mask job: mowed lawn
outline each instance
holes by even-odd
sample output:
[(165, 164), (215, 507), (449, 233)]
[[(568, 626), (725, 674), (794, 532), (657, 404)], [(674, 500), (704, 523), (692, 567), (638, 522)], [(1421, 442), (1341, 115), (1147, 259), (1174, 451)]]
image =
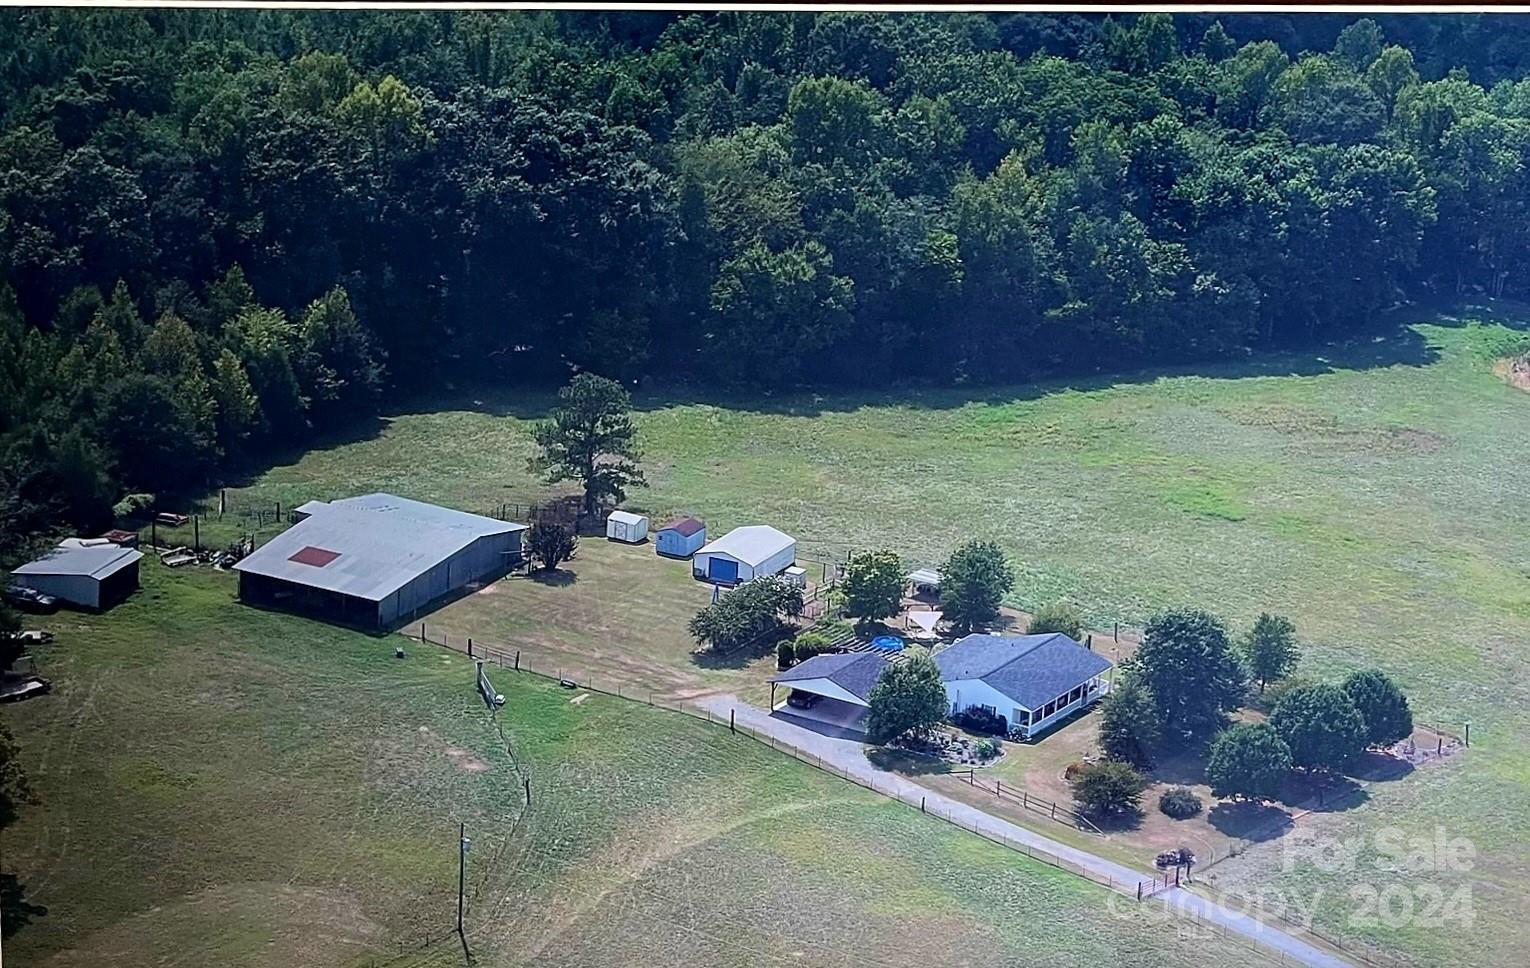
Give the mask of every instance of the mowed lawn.
[[(692, 579), (689, 562), (657, 557), (651, 543), (623, 544), (597, 537), (583, 537), (574, 560), (563, 563), (556, 572), (509, 576), (468, 594), (435, 611), (423, 621), (429, 639), (465, 649), (466, 639), (497, 650), (519, 652), (522, 666), (560, 678), (566, 676), (611, 692), (617, 689), (674, 700), (729, 689), (763, 702), (762, 682), (775, 670), (775, 656), (766, 643), (723, 660), (693, 655), (696, 644), (687, 631), (687, 622), (711, 600), (712, 586)], [(405, 630), (417, 633), (421, 623), (415, 622)]]
[[(1278, 841), (1216, 871), (1224, 885), (1320, 894), (1323, 927), (1434, 964), (1466, 952), (1482, 963), (1512, 963), (1530, 939), (1530, 759), (1522, 745), (1530, 720), (1530, 466), (1518, 458), (1518, 445), (1530, 432), (1530, 397), (1492, 374), (1493, 361), (1525, 345), (1523, 333), (1502, 323), (1445, 318), (1322, 354), (1269, 357), (1189, 375), (1150, 375), (1078, 385), (760, 398), (729, 405), (639, 394), (639, 423), (650, 483), (629, 502), (654, 513), (695, 512), (716, 532), (741, 523), (770, 523), (797, 535), (805, 552), (828, 557), (865, 547), (896, 547), (914, 564), (935, 562), (968, 537), (993, 538), (1010, 550), (1021, 576), (1012, 602), (1024, 608), (1068, 596), (1098, 624), (1142, 622), (1156, 608), (1179, 603), (1209, 607), (1243, 627), (1265, 608), (1293, 616), (1307, 645), (1303, 674), (1334, 677), (1360, 665), (1379, 664), (1403, 681), (1419, 718), (1458, 731), (1470, 720), (1474, 747), (1461, 761), (1379, 788), (1364, 807), (1322, 820), (1336, 837), (1351, 837), (1389, 827), (1470, 837), (1480, 854), (1472, 873), (1475, 922), (1392, 926), (1355, 922), (1350, 887), (1412, 877), (1373, 869), (1335, 873), (1282, 864)], [(546, 413), (546, 395), (484, 393), (423, 402), (358, 433), (361, 439), (314, 451), (230, 493), (231, 502), (252, 505), (382, 488), (471, 509), (546, 493), (526, 471), (529, 420)]]
[[(38, 659), (55, 692), (5, 710), (39, 796), (0, 844), (31, 917), (4, 945), (16, 964), (149, 966), (188, 962), (236, 966), (461, 964), (461, 947), (445, 933), (455, 921), (457, 823), (466, 822), (470, 839), (467, 926), (479, 965), (767, 965), (781, 962), (958, 965), (1057, 964), (1196, 965), (1248, 957), (1224, 939), (1181, 939), (1153, 905), (1139, 905), (805, 766), (715, 725), (615, 698), (575, 693), (530, 676), (496, 671), (513, 762), (473, 689), (467, 657), (431, 646), (394, 658), (395, 638), (374, 638), (234, 603), (232, 576), (205, 569), (168, 570), (150, 563), (136, 598), (103, 617), (63, 613), (46, 621), (59, 635)], [(532, 805), (523, 808), (523, 777), (531, 783)]]

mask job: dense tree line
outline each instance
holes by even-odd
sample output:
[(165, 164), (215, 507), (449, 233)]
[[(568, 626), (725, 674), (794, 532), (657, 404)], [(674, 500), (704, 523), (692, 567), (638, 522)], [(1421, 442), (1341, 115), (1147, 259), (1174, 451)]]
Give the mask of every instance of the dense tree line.
[(288, 443), (373, 404), (381, 387), (465, 377), (561, 381), (572, 371), (759, 387), (897, 380), (990, 381), (1156, 360), (1184, 360), (1335, 333), (1425, 289), (1522, 292), (1529, 277), (1530, 46), (1495, 17), (1088, 16), (9, 10), (0, 15), (0, 522), (8, 533), (58, 514), (83, 528), (126, 492), (186, 489), (229, 460)]

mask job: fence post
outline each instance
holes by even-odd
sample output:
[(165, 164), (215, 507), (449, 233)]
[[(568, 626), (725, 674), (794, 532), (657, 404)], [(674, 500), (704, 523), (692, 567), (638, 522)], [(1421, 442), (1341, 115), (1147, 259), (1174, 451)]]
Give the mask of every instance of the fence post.
[(515, 671), (519, 671), (520, 663), (520, 650), (516, 650), (514, 661), (514, 667)]
[(735, 709), (730, 708), (730, 720), (729, 724), (731, 733), (736, 733)]
[(922, 813), (926, 813), (926, 797), (921, 796), (920, 808)]
[(531, 795), (529, 777), (523, 777), (523, 781), (526, 801), (528, 808), (531, 804)]
[(1469, 722), (1465, 724), (1465, 731), (1464, 742), (1466, 747), (1470, 747), (1470, 728), (1471, 724)]

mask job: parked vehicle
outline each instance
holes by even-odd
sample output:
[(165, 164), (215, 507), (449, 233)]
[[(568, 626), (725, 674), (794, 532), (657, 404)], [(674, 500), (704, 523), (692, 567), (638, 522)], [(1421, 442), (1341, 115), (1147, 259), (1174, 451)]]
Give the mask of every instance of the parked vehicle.
[(14, 680), (8, 680), (0, 685), (0, 702), (12, 702), (19, 701), (36, 696), (46, 694), (51, 691), (51, 682), (43, 677), (35, 675), (26, 675)]
[(3, 596), (6, 602), (21, 610), (41, 614), (53, 613), (59, 609), (58, 598), (18, 584), (10, 584), (4, 589)]
[(793, 689), (787, 699), (788, 705), (801, 709), (807, 709), (813, 707), (822, 699), (821, 695)]

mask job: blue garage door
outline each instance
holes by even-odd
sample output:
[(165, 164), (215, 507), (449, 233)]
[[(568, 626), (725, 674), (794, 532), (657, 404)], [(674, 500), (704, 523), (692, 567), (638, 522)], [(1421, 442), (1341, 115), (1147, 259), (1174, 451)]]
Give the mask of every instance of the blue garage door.
[(709, 558), (708, 569), (708, 577), (714, 581), (730, 583), (737, 582), (738, 578), (738, 562), (714, 556)]

